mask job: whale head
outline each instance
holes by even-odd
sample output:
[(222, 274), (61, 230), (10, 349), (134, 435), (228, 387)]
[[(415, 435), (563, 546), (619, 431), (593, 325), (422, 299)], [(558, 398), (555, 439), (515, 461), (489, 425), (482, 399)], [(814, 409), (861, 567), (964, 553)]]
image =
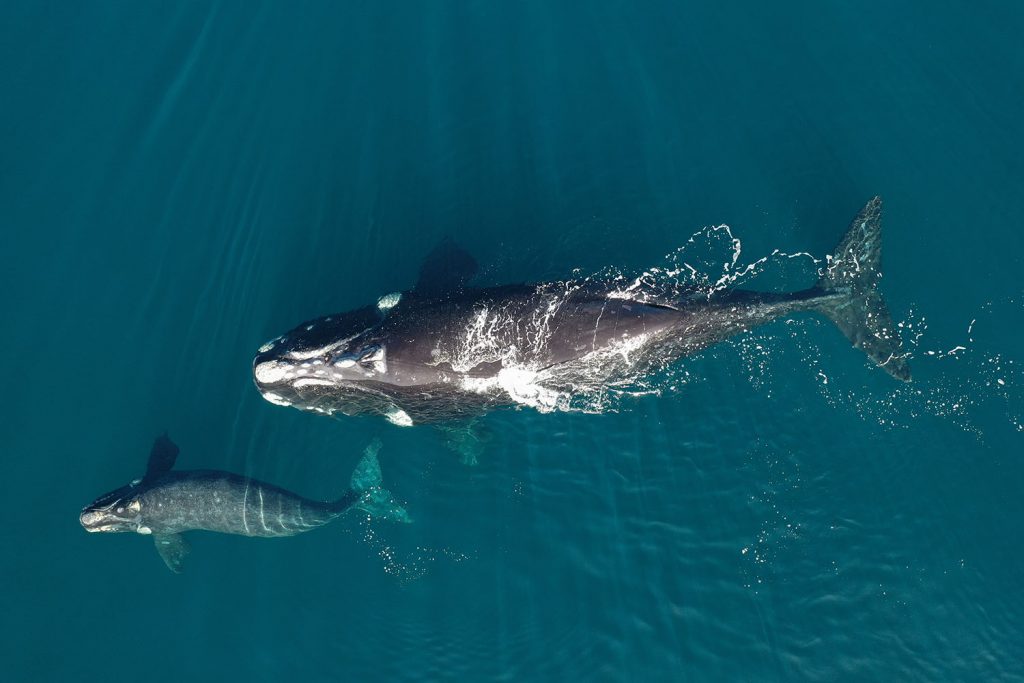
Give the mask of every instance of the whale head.
[(321, 412), (330, 412), (328, 399), (342, 394), (361, 392), (361, 386), (383, 377), (387, 372), (387, 350), (384, 344), (374, 338), (373, 331), (381, 319), (377, 307), (367, 307), (353, 312), (315, 319), (302, 324), (285, 334), (262, 345), (253, 360), (253, 377), (255, 385), (265, 399), (274, 404)]
[(80, 514), (80, 523), (88, 532), (132, 532), (147, 533), (149, 529), (142, 524), (140, 493), (137, 483), (133, 483), (103, 495), (84, 508)]

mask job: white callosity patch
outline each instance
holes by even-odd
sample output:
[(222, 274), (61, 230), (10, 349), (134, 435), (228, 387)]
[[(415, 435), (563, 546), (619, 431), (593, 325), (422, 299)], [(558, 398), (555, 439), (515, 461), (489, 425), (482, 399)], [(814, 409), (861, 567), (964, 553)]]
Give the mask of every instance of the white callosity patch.
[(139, 526), (137, 529), (137, 533), (144, 535), (148, 535), (152, 533), (152, 531), (149, 527), (143, 526)]
[(257, 349), (259, 353), (265, 353), (273, 349), (276, 345), (282, 338), (280, 336), (276, 338), (267, 342)]
[(334, 382), (330, 380), (310, 377), (301, 378), (294, 381), (292, 386), (298, 389), (309, 386), (334, 386)]
[(89, 525), (93, 525), (103, 517), (99, 512), (91, 511), (86, 511), (80, 517), (81, 523), (86, 526), (87, 530), (92, 530)]
[(286, 407), (291, 405), (291, 402), (285, 399), (279, 395), (272, 392), (266, 392), (261, 395), (268, 401), (273, 404)]
[(327, 355), (345, 346), (355, 338), (368, 330), (363, 330), (357, 334), (341, 339), (320, 347), (307, 349), (299, 351), (292, 351), (287, 354), (288, 358), (299, 361), (309, 360)]
[(370, 364), (374, 372), (383, 374), (387, 372), (387, 366), (386, 355), (384, 347), (378, 347), (370, 354), (364, 357), (360, 360), (365, 364)]
[(393, 424), (399, 426), (408, 427), (413, 426), (413, 420), (405, 411), (396, 407), (394, 407), (385, 413), (386, 419)]
[(254, 369), (254, 376), (257, 382), (264, 384), (271, 384), (284, 380), (292, 365), (274, 360), (263, 362), (257, 365)]
[(380, 297), (377, 303), (378, 310), (382, 313), (386, 313), (396, 306), (400, 302), (402, 295), (400, 292), (393, 292)]

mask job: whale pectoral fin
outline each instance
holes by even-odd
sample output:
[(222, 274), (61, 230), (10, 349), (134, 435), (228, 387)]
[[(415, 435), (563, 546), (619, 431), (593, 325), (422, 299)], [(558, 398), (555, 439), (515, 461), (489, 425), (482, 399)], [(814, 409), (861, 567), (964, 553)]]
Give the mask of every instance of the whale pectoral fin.
[(181, 534), (164, 534), (160, 535), (154, 535), (154, 542), (157, 551), (169, 569), (175, 573), (181, 573), (183, 569), (184, 560), (190, 550), (190, 546)]
[(468, 466), (476, 466), (479, 462), (479, 457), (485, 452), (485, 444), (490, 440), (490, 436), (474, 419), (461, 424), (447, 425), (439, 425), (438, 430), (444, 435), (446, 446), (458, 455), (461, 463)]
[(378, 457), (382, 444), (380, 438), (374, 438), (366, 448), (363, 456), (358, 463), (351, 476), (350, 485), (353, 490), (360, 493), (373, 487), (380, 486), (382, 478)]
[(156, 439), (152, 447), (147, 466), (144, 481), (152, 480), (161, 476), (172, 469), (179, 451), (178, 447), (171, 441), (165, 431), (165, 433)]
[(478, 265), (473, 257), (448, 237), (427, 255), (421, 267), (419, 278), (413, 290), (419, 294), (429, 296), (438, 296), (451, 292), (461, 290), (477, 273)]

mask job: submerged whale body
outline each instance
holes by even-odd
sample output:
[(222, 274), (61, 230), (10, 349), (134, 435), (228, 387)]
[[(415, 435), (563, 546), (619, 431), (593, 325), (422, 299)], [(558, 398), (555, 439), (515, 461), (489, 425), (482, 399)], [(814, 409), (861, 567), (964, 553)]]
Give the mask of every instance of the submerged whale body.
[(256, 537), (285, 537), (312, 530), (330, 522), (353, 507), (375, 517), (409, 522), (407, 514), (380, 485), (380, 470), (376, 455), (381, 443), (371, 443), (352, 476), (350, 487), (338, 500), (326, 502), (310, 500), (274, 485), (226, 472), (209, 470), (178, 471), (172, 469), (180, 449), (165, 434), (155, 440), (144, 476), (100, 497), (81, 511), (80, 524), (89, 532), (133, 532), (152, 537), (157, 551), (168, 567), (177, 574), (181, 572), (189, 547), (182, 535), (186, 531), (202, 530)]
[(880, 278), (881, 200), (875, 197), (856, 216), (814, 287), (788, 293), (771, 293), (743, 290), (693, 291), (671, 296), (634, 287), (625, 291), (606, 283), (550, 283), (473, 288), (466, 285), (476, 271), (472, 259), (450, 244), (427, 258), (416, 286), (410, 291), (386, 295), (376, 305), (308, 321), (261, 347), (253, 362), (254, 380), (263, 397), (272, 403), (330, 415), (380, 414), (398, 425), (447, 420), (513, 404), (529, 405), (544, 411), (566, 407), (577, 393), (623, 385), (736, 334), (792, 314), (811, 311), (831, 319), (852, 344), (893, 377), (909, 381), (910, 372), (888, 310), (877, 286)]

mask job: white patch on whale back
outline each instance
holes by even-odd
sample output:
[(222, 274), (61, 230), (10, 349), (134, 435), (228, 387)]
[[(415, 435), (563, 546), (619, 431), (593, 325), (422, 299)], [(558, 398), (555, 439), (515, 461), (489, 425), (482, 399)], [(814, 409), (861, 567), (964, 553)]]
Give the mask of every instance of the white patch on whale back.
[(383, 296), (378, 300), (377, 305), (378, 309), (381, 313), (385, 313), (396, 306), (401, 299), (402, 294), (399, 292), (394, 292)]
[(385, 413), (385, 416), (388, 421), (397, 426), (409, 427), (413, 426), (413, 420), (404, 410), (394, 407)]
[(637, 356), (655, 337), (650, 334), (632, 335), (609, 341), (602, 346), (572, 361), (552, 366), (547, 361), (547, 346), (552, 334), (552, 321), (566, 299), (564, 294), (546, 294), (529, 324), (517, 323), (507, 312), (482, 307), (473, 312), (455, 350), (441, 349), (433, 355), (435, 362), (445, 359), (455, 371), (471, 373), (480, 363), (501, 362), (501, 369), (494, 375), (485, 377), (461, 376), (457, 381), (463, 390), (481, 394), (502, 393), (515, 403), (546, 413), (556, 411), (581, 410), (600, 413), (608, 390), (615, 388), (617, 378), (630, 376), (630, 369), (637, 360)]
[(149, 527), (143, 526), (139, 526), (137, 529), (137, 533), (144, 535), (149, 535), (153, 532), (152, 531)]
[(265, 399), (273, 404), (281, 406), (290, 406), (291, 402), (276, 394), (272, 392), (268, 392), (261, 394)]
[(543, 413), (552, 412), (558, 408), (562, 393), (539, 384), (540, 373), (523, 367), (502, 368), (495, 376), (484, 378), (462, 377), (459, 385), (465, 390), (483, 394), (498, 390), (505, 392), (515, 402), (535, 409)]

